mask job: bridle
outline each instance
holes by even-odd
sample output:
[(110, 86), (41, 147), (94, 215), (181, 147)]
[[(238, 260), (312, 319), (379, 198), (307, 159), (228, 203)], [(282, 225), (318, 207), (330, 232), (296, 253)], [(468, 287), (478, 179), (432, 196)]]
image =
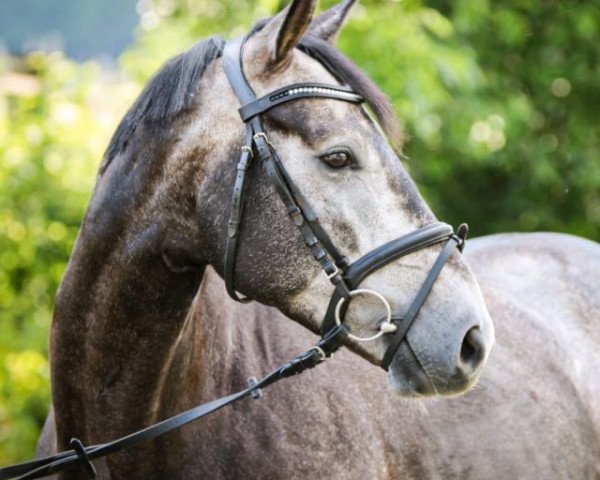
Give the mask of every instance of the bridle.
[[(232, 198), (224, 267), (224, 276), (228, 294), (237, 301), (248, 302), (248, 298), (239, 296), (235, 290), (234, 278), (237, 248), (244, 203), (245, 176), (253, 156), (260, 161), (310, 251), (329, 279), (334, 289), (322, 326), (322, 339), (313, 347), (277, 368), (259, 380), (251, 379), (247, 388), (238, 392), (193, 408), (133, 433), (106, 443), (86, 447), (76, 437), (71, 440), (69, 450), (36, 460), (0, 468), (0, 480), (14, 479), (22, 480), (39, 478), (79, 465), (91, 479), (97, 476), (92, 460), (141, 444), (170, 432), (248, 396), (259, 398), (263, 389), (282, 379), (299, 374), (321, 363), (335, 352), (348, 337), (356, 341), (370, 341), (385, 335), (390, 336), (381, 365), (387, 371), (396, 352), (418, 314), (449, 256), (456, 247), (462, 251), (468, 227), (462, 224), (455, 235), (451, 226), (441, 222), (434, 222), (391, 241), (369, 252), (351, 264), (338, 250), (320, 224), (314, 211), (288, 174), (262, 127), (261, 114), (285, 102), (310, 97), (335, 99), (358, 104), (364, 100), (349, 87), (314, 83), (298, 83), (277, 90), (257, 99), (243, 72), (242, 59), (243, 47), (247, 36), (226, 43), (223, 54), (223, 62), (226, 74), (232, 88), (242, 105), (239, 111), (246, 128), (245, 142), (238, 165)], [(362, 281), (374, 272), (406, 255), (439, 243), (445, 244), (404, 315), (394, 315), (387, 300), (379, 292), (359, 288)], [(370, 295), (379, 299), (386, 307), (386, 316), (379, 326), (379, 333), (364, 339), (350, 334), (343, 321), (349, 304), (357, 295)], [(334, 75), (333, 69), (321, 62)]]
[[(224, 264), (224, 277), (227, 291), (232, 298), (240, 302), (249, 302), (249, 298), (239, 296), (235, 289), (235, 270), (237, 250), (244, 205), (244, 196), (246, 173), (253, 159), (258, 159), (275, 188), (293, 222), (298, 228), (313, 257), (320, 265), (334, 288), (322, 325), (321, 332), (324, 337), (334, 327), (344, 322), (345, 314), (352, 299), (359, 295), (369, 295), (379, 300), (385, 306), (386, 316), (379, 324), (379, 333), (366, 338), (348, 334), (349, 338), (358, 342), (375, 340), (384, 335), (391, 336), (380, 366), (387, 370), (396, 352), (418, 314), (449, 256), (455, 247), (462, 251), (468, 227), (463, 223), (456, 234), (450, 226), (441, 222), (434, 222), (391, 241), (369, 252), (351, 264), (335, 245), (320, 223), (314, 210), (288, 174), (276, 150), (269, 141), (261, 120), (262, 114), (284, 103), (304, 98), (324, 98), (360, 104), (364, 99), (347, 86), (312, 83), (296, 83), (276, 90), (257, 98), (244, 73), (243, 64), (243, 51), (248, 35), (229, 42), (225, 45), (222, 58), (225, 72), (230, 85), (242, 106), (239, 110), (240, 116), (245, 125), (245, 140), (237, 167), (237, 174), (233, 189)], [(362, 281), (377, 270), (406, 255), (442, 242), (444, 246), (412, 302), (404, 315), (394, 315), (386, 298), (376, 291), (359, 288)], [(330, 72), (335, 78), (335, 72), (325, 63), (319, 60)]]

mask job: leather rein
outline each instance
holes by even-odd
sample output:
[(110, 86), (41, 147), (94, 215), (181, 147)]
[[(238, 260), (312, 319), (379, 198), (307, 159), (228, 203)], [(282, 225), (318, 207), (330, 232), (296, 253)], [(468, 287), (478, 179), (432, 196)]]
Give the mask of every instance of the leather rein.
[[(261, 114), (284, 103), (304, 98), (327, 98), (359, 104), (364, 100), (349, 87), (316, 83), (298, 83), (274, 91), (257, 99), (244, 74), (242, 61), (243, 49), (247, 36), (226, 43), (223, 53), (223, 64), (231, 87), (241, 103), (240, 116), (246, 127), (245, 140), (238, 166), (232, 197), (224, 266), (224, 278), (228, 294), (237, 301), (248, 302), (249, 298), (239, 296), (235, 289), (234, 276), (238, 241), (243, 213), (246, 172), (255, 158), (260, 162), (286, 207), (287, 212), (299, 230), (308, 248), (329, 279), (334, 289), (322, 326), (322, 338), (315, 346), (276, 369), (258, 381), (252, 377), (244, 390), (193, 408), (153, 425), (110, 442), (86, 447), (76, 437), (71, 440), (69, 450), (40, 459), (0, 468), (0, 480), (22, 480), (39, 478), (78, 466), (84, 470), (90, 478), (96, 478), (97, 474), (92, 461), (120, 450), (146, 442), (172, 431), (246, 397), (260, 398), (263, 389), (282, 379), (299, 374), (321, 363), (332, 355), (349, 338), (355, 341), (369, 341), (385, 336), (389, 337), (381, 366), (387, 370), (396, 352), (426, 299), (454, 247), (462, 251), (468, 227), (462, 224), (455, 235), (451, 226), (441, 222), (434, 222), (391, 241), (371, 251), (352, 263), (338, 250), (320, 223), (313, 209), (289, 176), (263, 128)], [(378, 292), (359, 288), (362, 281), (374, 272), (406, 255), (439, 243), (445, 244), (412, 302), (403, 315), (393, 314), (388, 301)], [(349, 304), (357, 295), (372, 295), (383, 303), (386, 309), (386, 317), (379, 325), (379, 332), (375, 335), (365, 338), (352, 335), (344, 324), (344, 318)], [(323, 64), (335, 76), (335, 72)]]

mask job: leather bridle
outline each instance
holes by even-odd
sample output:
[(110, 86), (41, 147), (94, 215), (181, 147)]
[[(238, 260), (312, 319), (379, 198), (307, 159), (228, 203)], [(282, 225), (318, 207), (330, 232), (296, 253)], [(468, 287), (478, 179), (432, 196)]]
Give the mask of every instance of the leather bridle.
[[(237, 250), (244, 205), (244, 196), (246, 173), (253, 159), (258, 159), (275, 188), (294, 224), (298, 227), (306, 245), (327, 276), (334, 288), (330, 302), (322, 324), (321, 332), (324, 337), (337, 324), (343, 323), (345, 314), (352, 299), (359, 295), (371, 295), (380, 300), (386, 308), (386, 317), (379, 323), (379, 333), (365, 339), (349, 334), (354, 341), (370, 341), (387, 334), (390, 338), (381, 365), (386, 371), (431, 290), (446, 261), (455, 247), (462, 251), (468, 227), (463, 223), (456, 234), (450, 226), (441, 222), (434, 222), (391, 241), (369, 252), (351, 264), (335, 245), (319, 221), (312, 207), (290, 177), (275, 149), (269, 141), (261, 120), (262, 114), (284, 103), (304, 98), (325, 98), (360, 104), (364, 100), (349, 87), (317, 83), (296, 83), (276, 90), (257, 98), (244, 73), (243, 64), (243, 49), (248, 36), (243, 36), (227, 43), (223, 53), (223, 66), (230, 85), (241, 105), (240, 116), (245, 125), (245, 140), (238, 166), (232, 197), (224, 266), (224, 277), (227, 290), (230, 296), (237, 301), (248, 302), (249, 298), (239, 296), (235, 289), (235, 270)], [(362, 281), (369, 275), (401, 257), (443, 241), (445, 245), (404, 315), (393, 315), (387, 299), (377, 292), (359, 288)], [(335, 72), (324, 64), (327, 69), (335, 76)]]
[[(257, 99), (243, 73), (242, 54), (246, 36), (226, 44), (223, 54), (223, 64), (231, 86), (241, 103), (240, 114), (246, 126), (245, 142), (238, 166), (232, 200), (225, 259), (224, 275), (227, 291), (236, 301), (247, 302), (248, 298), (239, 297), (235, 290), (234, 279), (236, 254), (244, 203), (245, 174), (253, 157), (258, 158), (282, 199), (291, 218), (300, 231), (307, 245), (335, 288), (322, 325), (322, 339), (313, 347), (277, 368), (259, 380), (251, 379), (247, 388), (238, 392), (193, 408), (145, 428), (103, 444), (84, 446), (76, 437), (71, 440), (69, 450), (24, 463), (0, 468), (0, 480), (29, 480), (46, 476), (79, 465), (91, 479), (96, 478), (96, 471), (92, 461), (118, 451), (142, 444), (206, 416), (228, 405), (248, 397), (259, 398), (262, 390), (282, 379), (297, 375), (320, 364), (328, 358), (349, 338), (359, 341), (373, 340), (384, 335), (390, 336), (381, 365), (386, 371), (454, 248), (463, 249), (468, 226), (461, 224), (456, 235), (446, 223), (434, 222), (393, 240), (369, 252), (351, 264), (338, 250), (320, 224), (314, 211), (287, 173), (281, 161), (262, 127), (261, 114), (285, 102), (310, 97), (335, 99), (359, 104), (363, 98), (345, 86), (310, 83), (293, 84)], [(408, 254), (444, 242), (444, 246), (404, 315), (393, 315), (386, 299), (378, 292), (359, 288), (362, 281), (372, 273)], [(343, 322), (345, 313), (352, 298), (362, 294), (373, 295), (385, 304), (387, 316), (379, 325), (379, 333), (367, 338), (352, 336)]]

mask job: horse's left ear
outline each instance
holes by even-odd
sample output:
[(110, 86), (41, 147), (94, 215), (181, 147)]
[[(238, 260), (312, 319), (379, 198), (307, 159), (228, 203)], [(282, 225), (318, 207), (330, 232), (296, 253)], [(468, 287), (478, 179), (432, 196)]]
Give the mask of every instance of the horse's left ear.
[(270, 51), (270, 59), (272, 64), (278, 64), (284, 61), (288, 55), (293, 49), (309, 26), (313, 17), (316, 5), (316, 0), (294, 0), (291, 4), (270, 20), (268, 24), (264, 27), (261, 33), (266, 35)]
[(309, 30), (312, 34), (319, 37), (328, 42), (333, 44), (337, 39), (337, 37), (341, 29), (344, 24), (350, 10), (356, 2), (356, 0), (345, 0), (319, 15), (312, 23)]

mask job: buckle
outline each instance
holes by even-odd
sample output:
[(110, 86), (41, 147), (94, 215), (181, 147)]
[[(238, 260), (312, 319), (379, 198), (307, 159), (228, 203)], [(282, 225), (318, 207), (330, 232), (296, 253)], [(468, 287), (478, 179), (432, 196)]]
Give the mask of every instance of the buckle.
[(253, 151), (251, 147), (247, 145), (243, 145), (241, 148), (242, 153), (243, 152), (247, 152), (252, 159), (254, 156)]
[[(385, 334), (392, 333), (397, 330), (397, 325), (391, 322), (392, 317), (391, 308), (388, 301), (379, 293), (373, 290), (367, 289), (357, 289), (350, 292), (350, 298), (360, 295), (371, 295), (378, 299), (384, 304), (386, 311), (386, 317), (379, 327), (379, 332), (369, 337), (359, 337), (350, 333), (347, 334), (349, 338), (357, 342), (364, 342), (376, 340)], [(337, 325), (341, 325), (340, 312), (342, 304), (347, 300), (342, 297), (336, 306), (335, 311), (335, 320)]]
[(258, 143), (258, 139), (261, 138), (274, 150), (276, 150), (274, 146), (267, 137), (265, 132), (259, 132), (255, 134), (254, 133), (253, 140)]
[(339, 268), (333, 263), (331, 263), (334, 269), (332, 273), (330, 273), (330, 274), (325, 271), (324, 272), (329, 280), (331, 280), (337, 275), (340, 273)]

